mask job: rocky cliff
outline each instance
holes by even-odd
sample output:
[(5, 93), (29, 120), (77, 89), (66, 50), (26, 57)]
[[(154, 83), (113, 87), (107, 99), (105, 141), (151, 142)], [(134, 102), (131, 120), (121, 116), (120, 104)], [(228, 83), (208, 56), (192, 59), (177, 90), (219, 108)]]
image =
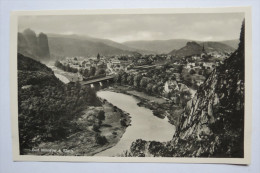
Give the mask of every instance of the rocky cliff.
[(201, 54), (202, 52), (203, 47), (197, 43), (193, 41), (191, 42), (187, 42), (186, 46), (185, 46), (182, 48), (178, 50), (174, 50), (169, 53), (169, 54), (179, 57), (183, 57), (188, 56)]
[(50, 54), (48, 40), (48, 36), (43, 33), (41, 33), (37, 36), (35, 32), (34, 31), (30, 29), (27, 29), (22, 32), (23, 33), (18, 33), (18, 53), (20, 53), (26, 56), (32, 57), (34, 59), (41, 61), (49, 61), (50, 59)]
[(244, 135), (244, 64), (244, 25), (243, 23), (241, 31), (239, 47), (228, 59), (226, 59), (223, 65), (215, 69), (200, 87), (193, 99), (188, 102), (184, 112), (181, 116), (179, 125), (177, 127), (176, 132), (172, 140), (166, 143), (158, 143), (160, 142), (138, 140), (132, 144), (130, 154), (127, 156), (153, 156), (176, 157), (243, 157), (244, 153), (243, 147)]

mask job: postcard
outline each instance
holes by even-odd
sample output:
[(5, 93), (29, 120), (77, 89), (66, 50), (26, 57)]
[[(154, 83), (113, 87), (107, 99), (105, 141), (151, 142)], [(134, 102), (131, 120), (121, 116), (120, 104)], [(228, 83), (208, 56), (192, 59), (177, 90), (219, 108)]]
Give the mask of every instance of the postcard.
[(83, 162), (158, 162), (250, 164), (251, 152), (252, 90), (252, 64), (251, 7), (227, 7), (222, 8), (134, 9), (22, 11), (15, 11), (11, 13), (10, 48), (10, 72), (13, 161), (60, 161)]

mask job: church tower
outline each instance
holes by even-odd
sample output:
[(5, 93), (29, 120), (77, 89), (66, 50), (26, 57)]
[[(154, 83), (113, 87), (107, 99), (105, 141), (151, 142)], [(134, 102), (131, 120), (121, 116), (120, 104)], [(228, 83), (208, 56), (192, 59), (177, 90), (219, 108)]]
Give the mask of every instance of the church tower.
[(202, 53), (206, 53), (205, 52), (204, 42), (203, 44)]
[(98, 62), (100, 59), (100, 54), (98, 52), (97, 57)]
[(205, 52), (204, 42), (203, 45), (202, 52), (200, 57), (201, 57), (202, 60), (203, 56), (207, 55), (206, 50)]

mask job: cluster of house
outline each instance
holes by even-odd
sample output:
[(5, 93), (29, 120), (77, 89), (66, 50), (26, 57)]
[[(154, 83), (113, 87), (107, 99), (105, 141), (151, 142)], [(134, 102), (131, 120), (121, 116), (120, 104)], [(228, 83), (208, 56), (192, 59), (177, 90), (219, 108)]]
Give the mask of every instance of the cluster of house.
[[(184, 61), (185, 65), (184, 68), (189, 70), (190, 71), (192, 69), (196, 70), (203, 69), (213, 70), (215, 67), (221, 65), (219, 64), (223, 64), (223, 60), (229, 57), (230, 53), (222, 53), (214, 51), (212, 52), (206, 53), (204, 50), (201, 54), (197, 55), (193, 55), (190, 57), (185, 59)], [(212, 58), (210, 59), (216, 59), (213, 61), (204, 61), (204, 57), (205, 57), (208, 56)]]
[(165, 82), (164, 87), (164, 91), (163, 89), (164, 94), (172, 93), (176, 93), (173, 95), (172, 94), (170, 99), (174, 101), (173, 102), (177, 103), (178, 102), (177, 100), (180, 95), (180, 93), (187, 93), (183, 96), (187, 99), (193, 98), (194, 95), (196, 91), (191, 89), (187, 86), (184, 84), (180, 82), (177, 82), (177, 80), (169, 80)]
[(91, 57), (87, 58), (78, 56), (76, 57), (66, 57), (64, 60), (60, 61), (63, 65), (69, 65), (70, 67), (78, 69), (78, 70), (83, 69), (90, 69), (90, 67), (99, 67), (104, 65), (105, 63), (105, 58), (103, 57), (104, 58)]

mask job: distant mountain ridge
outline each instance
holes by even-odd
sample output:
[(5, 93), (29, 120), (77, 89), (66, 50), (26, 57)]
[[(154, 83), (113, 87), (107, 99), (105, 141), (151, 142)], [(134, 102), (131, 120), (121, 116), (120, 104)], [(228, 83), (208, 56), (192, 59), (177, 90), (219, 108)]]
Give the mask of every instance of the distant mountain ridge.
[[(132, 48), (114, 41), (107, 39), (102, 39), (88, 36), (84, 35), (85, 36), (79, 35), (74, 35), (76, 34), (70, 35), (53, 34), (49, 33), (51, 34), (47, 34), (49, 38), (52, 38), (52, 41), (55, 41), (54, 37), (55, 38), (59, 39), (61, 38), (66, 39), (81, 40), (81, 42), (87, 42), (90, 44), (95, 44), (93, 45), (100, 44), (104, 44), (113, 48), (114, 49), (119, 49), (120, 53), (122, 53), (122, 51), (127, 54), (131, 54), (134, 52), (149, 54), (154, 53), (154, 52), (144, 50), (140, 49)], [(93, 54), (95, 55), (100, 52), (94, 52)]]
[(185, 46), (187, 42), (191, 41), (192, 40), (180, 39), (171, 39), (169, 40), (155, 40), (147, 41), (149, 40), (131, 41), (124, 42), (121, 44), (123, 44), (130, 47), (135, 48), (144, 49), (142, 50), (152, 51), (158, 53), (167, 53), (173, 50), (174, 49), (179, 49)]
[(198, 55), (202, 53), (204, 46), (204, 49), (206, 53), (213, 52), (222, 52), (220, 53), (228, 52), (232, 52), (235, 50), (234, 48), (229, 46), (222, 43), (214, 42), (204, 42), (200, 43), (200, 44), (194, 41), (190, 41), (192, 42), (187, 42), (186, 46), (183, 47), (177, 50), (173, 50), (168, 54), (173, 55), (178, 57), (182, 57), (194, 55)]
[(99, 52), (99, 54), (108, 56), (109, 55), (118, 55), (122, 54), (131, 55), (138, 53), (144, 53), (151, 54), (152, 52), (142, 50), (138, 49), (130, 48), (122, 44), (106, 39), (101, 39), (87, 36), (73, 35), (48, 34), (41, 33), (37, 36), (35, 32), (31, 29), (27, 29), (22, 32), (18, 32), (18, 53), (31, 57), (36, 60), (41, 61), (49, 61), (50, 57), (54, 57), (79, 56), (85, 56), (83, 57), (92, 56), (96, 56)]
[(235, 51), (235, 48), (223, 43), (219, 42), (214, 42), (211, 41), (207, 42), (201, 42), (200, 45), (203, 46), (204, 46), (206, 52), (216, 51), (217, 52), (231, 52)]
[[(22, 32), (18, 32), (18, 53), (28, 56), (40, 61), (49, 61), (51, 57), (55, 58), (60, 58), (68, 56), (82, 56), (86, 57), (91, 56), (96, 56), (98, 53), (102, 55), (108, 56), (124, 54), (125, 55), (133, 55), (138, 53), (145, 54), (170, 54), (174, 55), (178, 52), (177, 54), (189, 55), (192, 53), (198, 54), (202, 52), (199, 50), (203, 48), (198, 46), (198, 45), (190, 50), (186, 48), (188, 42), (195, 42), (190, 40), (184, 39), (158, 40), (150, 41), (131, 41), (120, 43), (107, 39), (93, 38), (95, 37), (76, 35), (48, 34), (41, 33), (37, 36), (35, 32), (31, 29), (27, 29)], [(214, 42), (206, 42), (196, 41), (200, 46), (204, 45), (206, 52), (215, 51), (219, 51), (221, 52), (226, 51), (230, 52), (235, 50), (234, 48), (239, 42), (235, 40), (226, 40), (228, 41)], [(186, 49), (187, 53), (183, 53)]]
[(222, 43), (234, 48), (235, 49), (239, 48), (238, 47), (239, 41), (238, 39), (233, 39), (235, 40), (228, 40), (220, 41), (220, 43)]
[(149, 41), (145, 40), (135, 41), (128, 41), (121, 44), (123, 44), (133, 48), (138, 48), (140, 49), (152, 51), (158, 53), (168, 53), (174, 50), (177, 50), (182, 48), (185, 47), (188, 42), (195, 42), (201, 45), (205, 44), (205, 47), (206, 51), (222, 51), (220, 52), (227, 51), (233, 51), (237, 48), (238, 42), (238, 40), (217, 41), (197, 41), (185, 39), (172, 39), (168, 40), (153, 40)]
[(128, 54), (133, 54), (135, 53), (127, 50), (124, 50), (110, 46), (100, 42), (95, 42), (87, 40), (74, 38), (58, 37), (49, 37), (49, 42), (51, 55), (55, 57), (58, 56), (58, 57), (69, 56), (85, 56), (83, 57), (92, 56), (96, 56), (98, 53), (102, 55), (109, 55)]

